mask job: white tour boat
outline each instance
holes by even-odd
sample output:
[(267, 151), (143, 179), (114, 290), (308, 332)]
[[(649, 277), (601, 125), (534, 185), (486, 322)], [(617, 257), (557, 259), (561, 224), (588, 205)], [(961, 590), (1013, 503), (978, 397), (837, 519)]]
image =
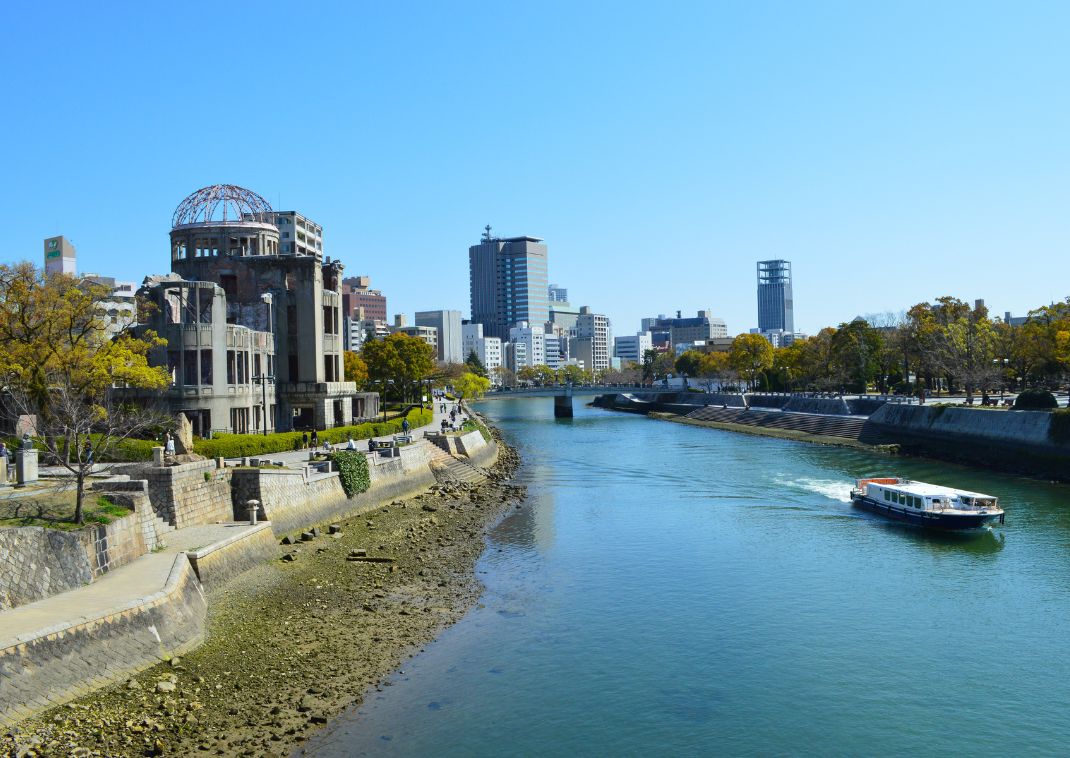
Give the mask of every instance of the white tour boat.
[(998, 506), (998, 497), (899, 478), (859, 478), (850, 495), (856, 505), (888, 518), (925, 527), (948, 530), (974, 529), (994, 520), (1004, 524), (1004, 510)]

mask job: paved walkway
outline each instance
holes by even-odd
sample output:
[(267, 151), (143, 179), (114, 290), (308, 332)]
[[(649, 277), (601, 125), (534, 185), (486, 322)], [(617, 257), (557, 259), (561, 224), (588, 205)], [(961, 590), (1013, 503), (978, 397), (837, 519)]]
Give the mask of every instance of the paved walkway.
[(150, 553), (95, 580), (91, 584), (37, 601), (0, 612), (0, 649), (64, 627), (104, 617), (141, 603), (146, 598), (163, 590), (179, 553), (194, 550), (226, 540), (255, 528), (244, 522), (236, 522), (192, 527), (168, 533), (163, 537), (167, 548), (155, 553)]

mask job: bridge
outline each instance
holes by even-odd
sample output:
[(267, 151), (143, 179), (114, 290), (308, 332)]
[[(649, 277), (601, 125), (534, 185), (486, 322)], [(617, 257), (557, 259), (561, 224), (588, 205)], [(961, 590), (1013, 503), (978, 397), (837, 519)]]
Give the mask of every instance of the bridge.
[[(572, 385), (571, 390), (572, 396), (583, 395), (597, 395), (611, 393), (628, 393), (632, 392), (655, 393), (680, 393), (681, 387), (672, 388), (629, 385)], [(565, 384), (549, 386), (518, 388), (488, 392), (481, 400), (507, 399), (513, 397), (554, 397), (566, 394), (569, 390)]]

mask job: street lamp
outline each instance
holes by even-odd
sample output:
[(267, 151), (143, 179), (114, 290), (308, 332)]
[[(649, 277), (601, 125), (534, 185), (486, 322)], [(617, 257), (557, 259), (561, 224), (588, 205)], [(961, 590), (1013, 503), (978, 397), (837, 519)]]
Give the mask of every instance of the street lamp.
[(252, 377), (252, 382), (261, 384), (263, 396), (262, 404), (263, 408), (262, 415), (263, 435), (267, 437), (267, 421), (268, 407), (266, 401), (266, 387), (269, 382), (274, 384), (276, 379), (273, 375), (260, 374), (256, 376)]

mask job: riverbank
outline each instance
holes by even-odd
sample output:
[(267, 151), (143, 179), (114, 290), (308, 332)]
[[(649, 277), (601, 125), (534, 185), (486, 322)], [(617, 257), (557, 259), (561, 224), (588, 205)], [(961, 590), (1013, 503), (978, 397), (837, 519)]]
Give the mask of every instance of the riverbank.
[(848, 438), (827, 436), (791, 430), (751, 426), (740, 424), (692, 419), (678, 414), (663, 412), (650, 412), (647, 417), (685, 425), (716, 429), (757, 436), (770, 437), (830, 446), (841, 447), (893, 454), (898, 453), (898, 447), (894, 445), (873, 445)]
[(30, 719), (0, 738), (0, 752), (24, 755), (289, 755), (311, 731), (351, 705), (475, 603), (482, 592), (473, 568), (484, 547), (484, 531), (506, 510), (520, 506), (524, 491), (508, 483), (520, 460), (514, 451), (499, 440), (498, 460), (485, 484), (454, 482), (436, 486), (432, 491), (340, 522), (340, 535), (323, 535), (297, 546), (278, 546), (278, 559), (252, 569), (210, 595), (206, 644), (186, 656), (145, 671), (124, 682)]

